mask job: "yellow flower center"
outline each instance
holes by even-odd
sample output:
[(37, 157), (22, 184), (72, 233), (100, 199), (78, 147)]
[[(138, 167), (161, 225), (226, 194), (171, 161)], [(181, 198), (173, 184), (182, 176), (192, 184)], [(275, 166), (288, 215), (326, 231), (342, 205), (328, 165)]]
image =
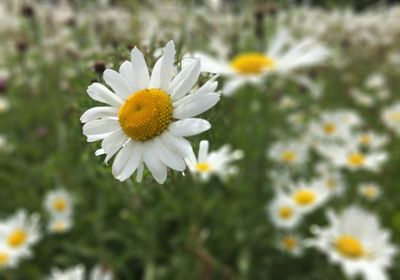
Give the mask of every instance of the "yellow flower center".
[(121, 107), (119, 111), (119, 122), (124, 132), (132, 139), (138, 141), (145, 141), (161, 134), (169, 125), (172, 119), (172, 104), (168, 94), (158, 89), (153, 88), (151, 89), (145, 89), (132, 94)]
[(195, 168), (197, 168), (195, 169), (201, 172), (206, 172), (210, 171), (211, 167), (210, 168), (210, 164), (204, 162), (201, 162), (197, 163)]
[(8, 263), (9, 257), (6, 253), (2, 252), (0, 252), (0, 266), (6, 265)]
[(11, 247), (15, 248), (19, 247), (24, 244), (27, 238), (27, 235), (25, 231), (23, 230), (16, 230), (8, 236), (8, 243)]
[(58, 198), (54, 200), (53, 204), (53, 208), (58, 212), (62, 212), (67, 208), (67, 204), (65, 200), (62, 198)]
[(290, 207), (286, 206), (279, 208), (279, 214), (280, 218), (284, 219), (287, 220), (285, 219), (290, 219), (293, 215), (293, 209)]
[(350, 258), (358, 258), (364, 255), (364, 250), (363, 246), (360, 241), (356, 238), (350, 235), (342, 235), (342, 236), (338, 238), (335, 242), (335, 246), (336, 250), (344, 256)]
[(390, 120), (396, 122), (400, 122), (400, 112), (392, 112), (394, 113), (390, 113), (388, 117)]
[(303, 206), (311, 204), (316, 200), (316, 196), (314, 192), (310, 190), (300, 190), (295, 193), (293, 198), (296, 203)]
[(56, 222), (53, 226), (53, 230), (58, 233), (60, 233), (64, 232), (66, 228), (66, 224), (64, 222), (60, 221)]
[(364, 196), (366, 196), (368, 198), (372, 199), (376, 197), (378, 192), (377, 191), (376, 187), (372, 186), (368, 186), (364, 188), (363, 191)]
[(330, 178), (326, 180), (326, 186), (330, 189), (334, 189), (336, 186), (336, 180), (335, 180), (331, 178)]
[(292, 236), (286, 236), (282, 238), (282, 243), (284, 248), (290, 251), (291, 251), (296, 248), (297, 244), (297, 239)]
[(330, 135), (334, 133), (335, 133), (336, 129), (336, 127), (334, 123), (329, 122), (324, 124), (323, 129), (325, 133), (325, 134)]
[(360, 137), (360, 142), (365, 145), (370, 145), (371, 141), (371, 137), (367, 134), (363, 135)]
[(352, 153), (348, 155), (347, 161), (348, 165), (353, 166), (360, 166), (364, 164), (365, 160), (365, 156), (363, 154), (359, 153)]
[(291, 151), (285, 151), (281, 154), (281, 158), (284, 162), (288, 162), (289, 163), (295, 161), (297, 158), (297, 156), (295, 152)]
[(245, 75), (258, 74), (262, 73), (263, 70), (267, 69), (271, 69), (275, 67), (276, 62), (272, 58), (262, 54), (254, 52), (255, 53), (246, 53), (238, 55), (231, 60), (231, 66), (238, 72)]

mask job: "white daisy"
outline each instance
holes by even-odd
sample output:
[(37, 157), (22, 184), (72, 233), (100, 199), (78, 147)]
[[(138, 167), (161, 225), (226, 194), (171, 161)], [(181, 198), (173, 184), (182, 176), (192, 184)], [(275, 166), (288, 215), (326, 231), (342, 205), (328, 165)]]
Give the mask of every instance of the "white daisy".
[(381, 115), (382, 120), (385, 125), (389, 128), (393, 130), (397, 135), (400, 135), (400, 102), (398, 102), (384, 109)]
[(308, 145), (303, 143), (299, 141), (279, 141), (273, 144), (272, 144), (267, 153), (268, 157), (273, 160), (287, 166), (300, 166), (305, 163), (308, 159), (308, 153), (309, 149)]
[(326, 188), (330, 194), (331, 195), (335, 195), (339, 196), (343, 194), (345, 189), (345, 181), (341, 172), (336, 168), (330, 165), (321, 162), (316, 165), (316, 170), (318, 174), (318, 177), (314, 180)]
[(284, 234), (280, 236), (279, 235), (278, 244), (278, 248), (283, 251), (291, 255), (296, 257), (301, 255), (304, 249), (301, 238), (297, 234), (293, 234), (289, 233), (291, 234)]
[(191, 91), (200, 74), (200, 60), (194, 59), (185, 64), (180, 72), (173, 78), (174, 68), (175, 46), (171, 40), (165, 47), (163, 56), (156, 63), (150, 76), (143, 54), (136, 48), (132, 49), (131, 62), (125, 61), (120, 67), (118, 72), (108, 69), (104, 73), (103, 78), (115, 93), (100, 83), (95, 83), (88, 87), (88, 95), (93, 99), (111, 106), (91, 108), (82, 115), (81, 120), (84, 124), (83, 132), (88, 138), (88, 142), (102, 140), (102, 148), (96, 152), (97, 155), (106, 154), (105, 162), (115, 155), (112, 170), (114, 177), (121, 181), (126, 181), (136, 170), (137, 181), (141, 181), (145, 164), (158, 183), (164, 183), (167, 177), (167, 167), (182, 172), (185, 168), (185, 160), (194, 158), (194, 154), (190, 143), (184, 137), (195, 135), (209, 129), (211, 125), (205, 120), (194, 117), (208, 110), (219, 101), (220, 95), (216, 92), (217, 84), (215, 77), (196, 90)]
[(0, 224), (0, 240), (6, 243), (8, 247), (14, 250), (19, 254), (28, 255), (30, 247), (38, 242), (40, 238), (39, 225), (39, 218), (38, 214), (33, 214), (29, 216), (25, 210), (20, 210), (10, 218), (4, 222)]
[(67, 215), (54, 215), (56, 216), (52, 216), (47, 226), (48, 230), (50, 233), (61, 234), (68, 232), (72, 227), (73, 225), (71, 217)]
[(46, 279), (49, 280), (84, 280), (85, 276), (85, 269), (82, 265), (78, 265), (76, 266), (65, 270), (61, 270), (57, 268), (53, 268), (51, 272), (51, 276)]
[(309, 213), (313, 211), (326, 202), (330, 195), (330, 191), (323, 185), (317, 181), (306, 183), (304, 182), (295, 184), (291, 186), (288, 194), (291, 198), (295, 206), (300, 212), (305, 213)]
[(100, 265), (97, 265), (91, 270), (89, 279), (92, 280), (112, 280), (113, 278), (112, 272), (104, 267)]
[(328, 256), (331, 262), (339, 264), (342, 268), (348, 277), (354, 277), (358, 274), (362, 275), (365, 280), (384, 280), (389, 278), (384, 271), (391, 266), (392, 259), (396, 251), (395, 247), (389, 243), (389, 232), (382, 229), (376, 216), (362, 209), (353, 206), (344, 210), (341, 214), (337, 215), (329, 211), (328, 216), (330, 224), (325, 228), (315, 228), (316, 238), (310, 242)]
[(231, 147), (228, 145), (224, 145), (219, 149), (215, 151), (208, 153), (209, 146), (209, 142), (205, 140), (200, 142), (198, 156), (197, 160), (189, 163), (190, 170), (193, 174), (197, 175), (203, 180), (207, 180), (214, 174), (218, 176), (223, 180), (227, 179), (228, 177), (237, 173), (238, 171), (238, 167), (232, 165), (232, 162), (241, 159), (243, 156), (243, 152), (240, 150), (231, 151)]
[(279, 193), (272, 201), (267, 208), (267, 212), (270, 217), (272, 222), (276, 227), (288, 229), (293, 228), (297, 226), (301, 220), (301, 213), (297, 209), (295, 204), (291, 198), (281, 193)]
[(272, 39), (270, 45), (265, 53), (255, 52), (247, 52), (238, 54), (230, 60), (222, 58), (215, 58), (203, 53), (198, 53), (194, 56), (202, 59), (202, 71), (213, 73), (220, 73), (228, 78), (223, 89), (223, 93), (228, 95), (234, 93), (234, 91), (245, 83), (253, 83), (257, 84), (263, 81), (263, 78), (270, 73), (277, 73), (286, 76), (295, 70), (306, 67), (313, 66), (322, 62), (328, 57), (328, 50), (314, 39), (306, 38), (294, 43), (290, 34), (285, 30), (278, 33), (276, 37)]
[(73, 211), (73, 200), (71, 195), (66, 190), (62, 189), (56, 189), (58, 190), (54, 190), (47, 193), (45, 199), (45, 207), (48, 212), (52, 215), (54, 215), (61, 216), (59, 215), (67, 216), (71, 215)]
[(381, 194), (381, 188), (378, 184), (374, 183), (360, 183), (358, 187), (358, 191), (361, 196), (368, 200), (373, 201), (379, 198)]
[(9, 247), (6, 243), (2, 242), (0, 242), (0, 270), (6, 268), (13, 268), (17, 266), (20, 259), (24, 256), (29, 255), (29, 254), (26, 249), (26, 251), (22, 254), (21, 253)]
[(388, 137), (385, 135), (381, 135), (376, 133), (372, 131), (367, 131), (358, 135), (358, 140), (359, 144), (365, 147), (372, 149), (377, 149), (381, 148), (388, 143)]

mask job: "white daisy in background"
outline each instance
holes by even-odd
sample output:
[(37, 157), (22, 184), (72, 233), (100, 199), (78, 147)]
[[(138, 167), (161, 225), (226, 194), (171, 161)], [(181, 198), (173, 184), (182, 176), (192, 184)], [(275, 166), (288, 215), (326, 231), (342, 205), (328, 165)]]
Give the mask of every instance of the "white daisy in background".
[(268, 206), (266, 210), (272, 222), (276, 227), (281, 228), (289, 229), (293, 228), (297, 226), (301, 220), (301, 213), (297, 209), (295, 204), (291, 198), (281, 193), (278, 193), (271, 203)]
[(5, 97), (0, 96), (0, 113), (3, 113), (8, 111), (10, 106), (8, 99)]
[(27, 251), (26, 253), (21, 255), (18, 251), (14, 250), (8, 246), (5, 242), (0, 242), (0, 270), (6, 268), (12, 268), (16, 267), (19, 261), (21, 256), (27, 255)]
[(20, 255), (26, 256), (30, 255), (30, 248), (38, 242), (41, 236), (39, 229), (39, 214), (33, 214), (29, 216), (25, 210), (20, 210), (15, 214), (7, 220), (0, 224), (0, 240), (6, 244), (10, 248), (15, 251)]
[(372, 131), (367, 131), (358, 135), (358, 141), (359, 145), (372, 149), (377, 149), (381, 148), (387, 144), (389, 139), (386, 135), (381, 135), (376, 133)]
[(85, 269), (82, 265), (78, 265), (76, 266), (65, 270), (61, 270), (57, 268), (53, 268), (51, 271), (51, 275), (46, 279), (49, 280), (84, 280), (85, 278)]
[(341, 265), (342, 268), (347, 277), (354, 277), (360, 273), (365, 280), (383, 280), (388, 279), (385, 270), (391, 266), (393, 257), (396, 252), (396, 248), (389, 242), (390, 233), (382, 229), (376, 216), (362, 209), (353, 206), (344, 210), (341, 214), (337, 215), (332, 212), (328, 212), (328, 216), (330, 224), (325, 228), (314, 228), (316, 237), (309, 243), (316, 247), (328, 256), (331, 262)]
[(238, 173), (238, 168), (232, 165), (232, 162), (243, 158), (244, 153), (240, 150), (232, 151), (230, 145), (225, 145), (215, 151), (209, 153), (209, 142), (205, 140), (200, 142), (198, 156), (197, 160), (189, 163), (190, 171), (194, 174), (199, 176), (201, 180), (207, 181), (210, 177), (215, 174), (221, 178), (221, 180), (226, 180), (228, 177)]
[(13, 150), (13, 146), (10, 142), (5, 135), (1, 134), (0, 135), (0, 152), (11, 152)]
[(400, 101), (396, 103), (386, 108), (385, 108), (381, 114), (381, 117), (383, 122), (388, 128), (392, 130), (398, 135), (400, 135)]
[(302, 243), (302, 240), (299, 235), (291, 233), (287, 233), (289, 234), (284, 234), (279, 236), (278, 243), (278, 248), (284, 252), (297, 257), (301, 255), (304, 249), (304, 247)]
[(64, 189), (59, 189), (53, 190), (47, 193), (44, 202), (46, 210), (52, 215), (55, 216), (55, 215), (60, 216), (68, 216), (72, 215), (73, 211), (73, 200), (71, 194)]
[(96, 155), (106, 154), (105, 162), (115, 155), (112, 170), (114, 177), (121, 181), (125, 181), (136, 171), (137, 181), (141, 181), (145, 164), (152, 175), (158, 183), (165, 183), (168, 168), (182, 172), (186, 168), (185, 160), (194, 159), (194, 155), (191, 144), (184, 137), (195, 135), (208, 130), (211, 126), (205, 119), (193, 118), (214, 106), (220, 100), (220, 94), (215, 91), (218, 84), (214, 77), (197, 90), (191, 91), (200, 74), (200, 60), (195, 59), (185, 64), (180, 72), (173, 78), (174, 68), (175, 46), (171, 40), (165, 47), (163, 56), (156, 63), (150, 77), (143, 54), (135, 47), (131, 52), (131, 62), (125, 61), (120, 67), (118, 72), (108, 69), (104, 73), (103, 77), (107, 84), (112, 88), (113, 92), (100, 83), (93, 83), (88, 89), (89, 97), (111, 106), (91, 108), (82, 115), (81, 120), (84, 124), (83, 132), (87, 137), (89, 142), (102, 140), (102, 149), (97, 151)]
[(287, 166), (300, 166), (304, 164), (308, 159), (308, 153), (309, 149), (308, 145), (300, 141), (279, 141), (273, 144), (272, 144), (267, 153), (268, 157), (273, 160)]
[(382, 165), (387, 159), (387, 153), (379, 150), (375, 150), (366, 152), (361, 149), (357, 144), (351, 143), (346, 144), (348, 145), (324, 145), (318, 147), (318, 152), (322, 155), (328, 158), (332, 164), (338, 167), (345, 168), (351, 170), (360, 170), (362, 169), (371, 171), (378, 172)]
[(381, 89), (386, 87), (386, 80), (383, 74), (381, 73), (371, 73), (367, 78), (365, 82), (365, 87), (369, 89)]
[(113, 275), (111, 271), (100, 265), (97, 265), (91, 270), (89, 279), (92, 280), (111, 280), (113, 279)]
[(330, 195), (334, 195), (339, 196), (343, 194), (345, 190), (345, 181), (341, 172), (336, 168), (323, 162), (324, 163), (321, 162), (316, 165), (316, 171), (318, 174), (317, 178), (315, 179), (316, 183), (321, 185), (325, 187), (328, 191)]
[(73, 225), (72, 219), (70, 216), (66, 215), (67, 216), (60, 215), (56, 215), (51, 217), (49, 222), (48, 223), (47, 228), (50, 233), (61, 234), (68, 232), (72, 227)]
[(314, 182), (304, 183), (305, 182), (295, 184), (291, 186), (288, 195), (292, 200), (296, 208), (302, 213), (309, 213), (313, 211), (319, 207), (326, 202), (329, 197), (330, 193), (328, 189), (323, 185), (319, 182), (315, 181)]
[(311, 38), (306, 38), (296, 42), (289, 33), (285, 30), (278, 33), (271, 41), (270, 45), (265, 53), (257, 52), (249, 52), (239, 53), (231, 59), (221, 58), (215, 58), (200, 52), (194, 55), (202, 60), (202, 71), (207, 72), (220, 74), (227, 77), (223, 90), (223, 94), (229, 95), (245, 83), (260, 84), (267, 74), (276, 73), (283, 76), (287, 76), (300, 68), (308, 67), (320, 64), (327, 59), (329, 52), (322, 44)]
[(358, 187), (358, 193), (363, 197), (368, 200), (373, 201), (379, 198), (380, 197), (382, 193), (381, 188), (378, 184), (374, 183), (360, 183)]

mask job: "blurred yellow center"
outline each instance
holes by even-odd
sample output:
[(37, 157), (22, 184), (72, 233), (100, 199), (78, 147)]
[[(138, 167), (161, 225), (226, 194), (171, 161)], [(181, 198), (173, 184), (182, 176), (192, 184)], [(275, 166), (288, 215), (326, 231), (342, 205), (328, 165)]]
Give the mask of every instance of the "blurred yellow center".
[(389, 119), (392, 121), (396, 122), (400, 122), (400, 112), (395, 112), (390, 114), (389, 115)]
[(325, 134), (330, 135), (334, 133), (335, 133), (336, 129), (336, 127), (334, 123), (329, 122), (324, 124), (323, 129), (325, 133)]
[(290, 251), (291, 251), (296, 248), (297, 244), (297, 240), (294, 237), (290, 236), (285, 236), (284, 238), (283, 236), (282, 243), (284, 248)]
[(285, 219), (290, 219), (293, 215), (293, 209), (290, 207), (286, 206), (279, 208), (279, 214), (280, 218)]
[(263, 70), (267, 69), (271, 69), (275, 67), (275, 61), (271, 58), (261, 53), (246, 53), (238, 55), (231, 60), (231, 66), (238, 72), (245, 75), (258, 74), (262, 73)]
[(60, 221), (56, 222), (53, 226), (53, 230), (58, 233), (60, 233), (64, 232), (66, 228), (66, 224), (64, 222)]
[(281, 155), (282, 160), (286, 162), (292, 162), (296, 160), (297, 158), (297, 154), (292, 151), (284, 151)]
[(161, 134), (169, 125), (172, 119), (172, 104), (168, 94), (158, 89), (153, 88), (151, 89), (145, 89), (137, 92), (130, 96), (122, 106), (119, 111), (119, 122), (124, 132), (132, 139), (138, 141), (145, 141)]
[(336, 186), (336, 181), (334, 179), (330, 178), (326, 180), (326, 186), (330, 189), (334, 189)]
[(365, 145), (369, 145), (371, 142), (371, 137), (367, 134), (363, 135), (360, 137), (360, 142)]
[(24, 244), (27, 238), (27, 235), (25, 231), (23, 230), (15, 230), (14, 232), (10, 234), (8, 238), (8, 242), (9, 246), (15, 248), (19, 247)]
[(311, 204), (315, 201), (316, 197), (315, 193), (313, 191), (309, 190), (300, 190), (295, 193), (293, 198), (297, 204), (302, 205), (307, 205)]
[(200, 162), (196, 164), (196, 169), (201, 172), (208, 172), (210, 169), (210, 165), (207, 163), (204, 162)]
[(9, 257), (6, 253), (2, 252), (0, 252), (0, 266), (4, 265), (8, 263)]
[(65, 200), (61, 198), (57, 198), (57, 200), (56, 198), (53, 204), (53, 208), (58, 212), (62, 212), (66, 209), (67, 205), (66, 201)]
[(340, 237), (335, 241), (335, 246), (336, 250), (344, 256), (351, 258), (358, 258), (364, 255), (364, 249), (360, 241), (354, 237), (350, 235), (344, 235)]
[(360, 166), (364, 164), (365, 160), (365, 156), (363, 154), (359, 153), (352, 153), (348, 155), (347, 161), (348, 165), (353, 166)]
[(365, 187), (363, 191), (364, 195), (368, 198), (372, 198), (371, 199), (376, 197), (378, 192), (377, 191), (376, 187), (372, 186), (369, 186)]

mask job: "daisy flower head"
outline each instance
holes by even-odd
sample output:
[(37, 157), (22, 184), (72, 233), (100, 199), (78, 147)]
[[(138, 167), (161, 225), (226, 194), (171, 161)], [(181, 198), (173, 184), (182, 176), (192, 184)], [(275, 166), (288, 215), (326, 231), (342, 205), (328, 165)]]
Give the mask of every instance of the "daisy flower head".
[(319, 153), (329, 159), (331, 163), (335, 166), (348, 169), (353, 171), (360, 170), (366, 170), (374, 172), (378, 172), (383, 164), (387, 159), (387, 153), (379, 150), (365, 151), (358, 146), (357, 143), (349, 143), (346, 145), (322, 145), (318, 147)]
[(48, 232), (56, 234), (62, 234), (67, 232), (71, 229), (73, 225), (71, 217), (67, 215), (68, 216), (60, 215), (54, 215), (56, 216), (52, 216), (47, 226)]
[(288, 233), (289, 234), (284, 234), (280, 236), (279, 235), (278, 244), (278, 249), (291, 255), (297, 257), (301, 255), (304, 249), (301, 238), (296, 234)]
[(208, 121), (194, 117), (206, 111), (215, 105), (220, 100), (220, 94), (216, 92), (217, 84), (215, 76), (197, 90), (191, 90), (195, 84), (200, 74), (200, 59), (189, 59), (184, 63), (180, 72), (174, 76), (175, 45), (171, 40), (165, 47), (163, 55), (156, 62), (150, 76), (143, 54), (135, 47), (131, 53), (131, 61), (126, 61), (121, 64), (119, 72), (109, 69), (104, 70), (103, 78), (113, 91), (99, 83), (94, 83), (88, 88), (87, 92), (92, 99), (110, 105), (91, 108), (82, 115), (81, 120), (84, 124), (83, 132), (89, 142), (102, 140), (101, 149), (97, 150), (96, 155), (106, 154), (105, 163), (115, 155), (112, 167), (112, 172), (115, 178), (121, 181), (125, 181), (136, 171), (137, 182), (141, 181), (145, 165), (156, 181), (161, 184), (165, 182), (168, 168), (182, 172), (186, 167), (185, 160), (194, 159), (194, 154), (191, 144), (184, 137), (195, 135), (208, 130), (211, 126)]
[(230, 176), (237, 174), (238, 168), (231, 163), (242, 158), (243, 158), (243, 153), (241, 150), (237, 150), (233, 151), (229, 145), (225, 145), (215, 151), (209, 153), (209, 143), (206, 139), (200, 142), (198, 156), (197, 160), (193, 162), (189, 162), (189, 167), (191, 172), (199, 177), (201, 180), (206, 181), (214, 174), (218, 176), (223, 180), (225, 180)]
[(361, 183), (358, 187), (358, 192), (361, 196), (370, 201), (372, 201), (376, 200), (380, 197), (382, 193), (381, 188), (378, 184), (374, 183)]
[(309, 213), (313, 211), (326, 202), (329, 197), (329, 190), (323, 185), (319, 182), (315, 181), (308, 183), (298, 183), (294, 185), (290, 188), (289, 194), (295, 206), (300, 212), (305, 213)]
[(317, 178), (315, 179), (316, 181), (327, 189), (330, 195), (337, 196), (339, 196), (343, 194), (345, 189), (345, 181), (341, 172), (336, 168), (328, 164), (324, 163), (320, 163), (316, 165), (316, 170), (318, 174)]
[(285, 166), (294, 167), (298, 167), (304, 164), (308, 159), (308, 153), (309, 149), (308, 145), (300, 141), (279, 141), (271, 145), (266, 155), (271, 159)]
[(273, 224), (278, 228), (291, 229), (297, 226), (301, 220), (302, 215), (301, 214), (296, 207), (296, 206), (291, 198), (282, 193), (278, 193), (277, 195), (269, 205), (267, 208), (267, 212)]
[(398, 135), (400, 135), (400, 102), (395, 103), (395, 104), (388, 107), (384, 109), (381, 115), (381, 118), (384, 124)]
[(25, 210), (19, 210), (19, 211), (0, 225), (0, 239), (4, 241), (7, 246), (19, 254), (24, 255), (30, 255), (30, 247), (37, 243), (40, 239), (41, 235), (39, 231), (39, 217), (36, 213), (29, 216)]
[(78, 265), (76, 266), (65, 270), (61, 270), (57, 268), (53, 268), (51, 271), (51, 275), (46, 279), (49, 280), (84, 280), (85, 278), (85, 269), (82, 265)]
[(346, 276), (352, 278), (360, 274), (367, 280), (383, 280), (388, 279), (385, 270), (391, 266), (392, 259), (396, 252), (396, 248), (389, 242), (390, 233), (382, 229), (376, 216), (358, 207), (353, 206), (346, 209), (341, 214), (336, 214), (332, 212), (328, 212), (329, 224), (326, 228), (315, 228), (316, 237), (309, 243), (314, 246), (329, 257), (330, 261), (341, 266)]
[(60, 216), (68, 216), (72, 214), (73, 210), (73, 200), (71, 194), (69, 193), (65, 190), (60, 188), (61, 189), (54, 190), (47, 193), (44, 202), (46, 210), (52, 215), (55, 216), (55, 215)]
[(20, 259), (22, 255), (27, 255), (27, 251), (23, 254), (9, 247), (6, 243), (2, 242), (0, 242), (0, 270), (2, 269), (9, 268), (13, 268), (17, 266)]
[(372, 149), (377, 149), (381, 148), (387, 144), (388, 142), (388, 137), (385, 135), (381, 135), (376, 133), (372, 131), (367, 131), (358, 135), (358, 139), (359, 145)]
[(321, 63), (327, 59), (329, 52), (322, 44), (311, 38), (307, 38), (297, 41), (295, 41), (287, 30), (282, 30), (271, 40), (271, 44), (264, 53), (260, 52), (247, 52), (239, 53), (230, 59), (226, 58), (215, 58), (204, 53), (196, 53), (195, 56), (202, 59), (202, 72), (218, 73), (228, 78), (223, 89), (224, 94), (229, 95), (233, 94), (238, 88), (247, 83), (260, 84), (266, 76), (271, 73), (275, 73), (286, 76), (299, 69), (316, 65)]

